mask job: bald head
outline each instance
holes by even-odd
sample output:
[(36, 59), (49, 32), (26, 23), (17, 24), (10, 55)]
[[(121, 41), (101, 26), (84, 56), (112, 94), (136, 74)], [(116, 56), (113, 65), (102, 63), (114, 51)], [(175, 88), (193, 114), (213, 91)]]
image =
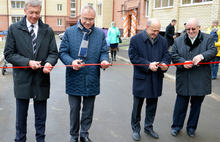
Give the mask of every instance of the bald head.
[(154, 37), (155, 39), (158, 34), (160, 30), (161, 26), (160, 21), (159, 20), (155, 18), (152, 18), (148, 20), (146, 28), (147, 28), (147, 32), (150, 37), (154, 39)]
[(149, 28), (152, 24), (155, 25), (161, 26), (161, 25), (159, 20), (155, 18), (152, 18), (148, 20), (147, 25)]
[(198, 20), (196, 18), (192, 18), (188, 20), (186, 26), (187, 33), (191, 39), (195, 38), (198, 34), (200, 29), (200, 25)]

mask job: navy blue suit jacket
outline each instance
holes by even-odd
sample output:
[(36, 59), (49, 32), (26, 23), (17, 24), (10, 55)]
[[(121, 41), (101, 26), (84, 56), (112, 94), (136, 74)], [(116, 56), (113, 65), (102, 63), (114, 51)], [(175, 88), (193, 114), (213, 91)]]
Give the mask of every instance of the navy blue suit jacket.
[(168, 46), (167, 42), (165, 38), (158, 34), (154, 41), (154, 44), (152, 44), (145, 31), (142, 31), (142, 32), (132, 37), (130, 42), (129, 49), (129, 57), (132, 64), (147, 64), (145, 65), (134, 65), (133, 82), (133, 95), (143, 98), (156, 98), (162, 95), (162, 86), (164, 74), (164, 70), (163, 72), (160, 68), (155, 72), (152, 72), (149, 68), (149, 64), (154, 61), (158, 62), (162, 62), (166, 64), (170, 64), (171, 60), (171, 56), (168, 50)]

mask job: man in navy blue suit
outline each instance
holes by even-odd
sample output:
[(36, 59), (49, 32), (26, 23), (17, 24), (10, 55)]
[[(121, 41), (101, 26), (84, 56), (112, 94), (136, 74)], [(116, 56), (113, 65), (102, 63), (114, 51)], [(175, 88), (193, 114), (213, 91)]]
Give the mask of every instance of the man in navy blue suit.
[(153, 138), (157, 138), (160, 136), (153, 131), (153, 122), (155, 117), (157, 105), (158, 97), (162, 95), (162, 87), (164, 75), (168, 68), (167, 64), (171, 63), (171, 56), (168, 50), (167, 40), (159, 34), (159, 32), (161, 25), (158, 19), (153, 18), (149, 19), (145, 30), (138, 34), (132, 37), (129, 47), (129, 54), (130, 60), (132, 64), (142, 64), (140, 65), (134, 65), (133, 82), (133, 108), (132, 113), (131, 124), (133, 132), (133, 139), (137, 141), (140, 140), (140, 131), (141, 111), (144, 99), (146, 98), (146, 115), (145, 119), (144, 132), (148, 134)]

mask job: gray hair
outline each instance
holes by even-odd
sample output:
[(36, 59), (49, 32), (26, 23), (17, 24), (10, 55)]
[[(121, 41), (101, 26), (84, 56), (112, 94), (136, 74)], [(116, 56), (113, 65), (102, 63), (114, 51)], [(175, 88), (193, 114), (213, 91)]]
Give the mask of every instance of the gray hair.
[(218, 20), (213, 20), (212, 24), (213, 23), (216, 23), (218, 26)]
[(27, 10), (27, 8), (29, 5), (34, 7), (39, 6), (40, 6), (41, 9), (42, 7), (42, 0), (26, 0), (25, 3), (25, 10)]
[(201, 26), (200, 25), (200, 23), (197, 19), (197, 27)]
[(83, 7), (82, 5), (81, 11), (81, 15), (82, 13), (84, 10), (84, 9), (88, 9), (90, 11), (91, 10), (95, 11), (94, 12), (96, 16), (96, 12), (93, 6), (89, 5), (84, 5)]
[(151, 25), (151, 20), (149, 19), (147, 23), (147, 26), (150, 27)]

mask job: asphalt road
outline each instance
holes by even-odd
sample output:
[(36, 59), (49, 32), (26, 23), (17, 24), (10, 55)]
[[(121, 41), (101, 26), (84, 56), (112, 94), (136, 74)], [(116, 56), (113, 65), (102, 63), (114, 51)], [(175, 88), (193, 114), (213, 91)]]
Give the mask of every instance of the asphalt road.
[[(132, 105), (132, 74), (133, 70), (131, 65), (118, 66), (114, 65), (109, 67), (106, 71), (101, 71), (101, 94), (96, 99), (93, 123), (90, 131), (90, 138), (95, 142), (133, 142), (132, 137), (132, 132), (130, 124)], [(143, 132), (145, 110), (144, 105), (142, 111), (142, 119), (141, 124), (142, 128), (141, 133), (141, 138), (140, 142), (152, 141), (153, 142), (216, 142), (220, 140), (220, 104), (219, 100), (212, 97), (207, 96), (204, 101), (201, 113), (198, 127), (195, 138), (188, 137), (185, 126), (176, 138), (170, 135), (170, 127), (172, 123), (172, 114), (176, 95), (175, 92), (175, 82), (164, 78), (163, 96), (159, 98), (157, 112), (154, 124), (154, 130), (161, 136), (157, 140), (152, 138)], [(67, 95), (65, 93), (65, 68), (61, 67), (53, 68), (51, 75), (51, 97), (48, 101), (48, 105), (46, 135), (46, 142), (69, 142), (70, 137), (69, 132), (69, 107)], [(0, 74), (0, 131), (0, 142), (13, 142), (15, 135), (15, 99), (13, 95), (13, 89), (12, 70), (8, 68), (4, 76)], [(27, 142), (34, 142), (35, 138), (34, 117), (32, 101), (31, 101), (29, 109), (29, 114), (27, 123), (28, 127)], [(122, 64), (121, 60), (115, 63)], [(59, 60), (58, 65), (63, 65)]]

